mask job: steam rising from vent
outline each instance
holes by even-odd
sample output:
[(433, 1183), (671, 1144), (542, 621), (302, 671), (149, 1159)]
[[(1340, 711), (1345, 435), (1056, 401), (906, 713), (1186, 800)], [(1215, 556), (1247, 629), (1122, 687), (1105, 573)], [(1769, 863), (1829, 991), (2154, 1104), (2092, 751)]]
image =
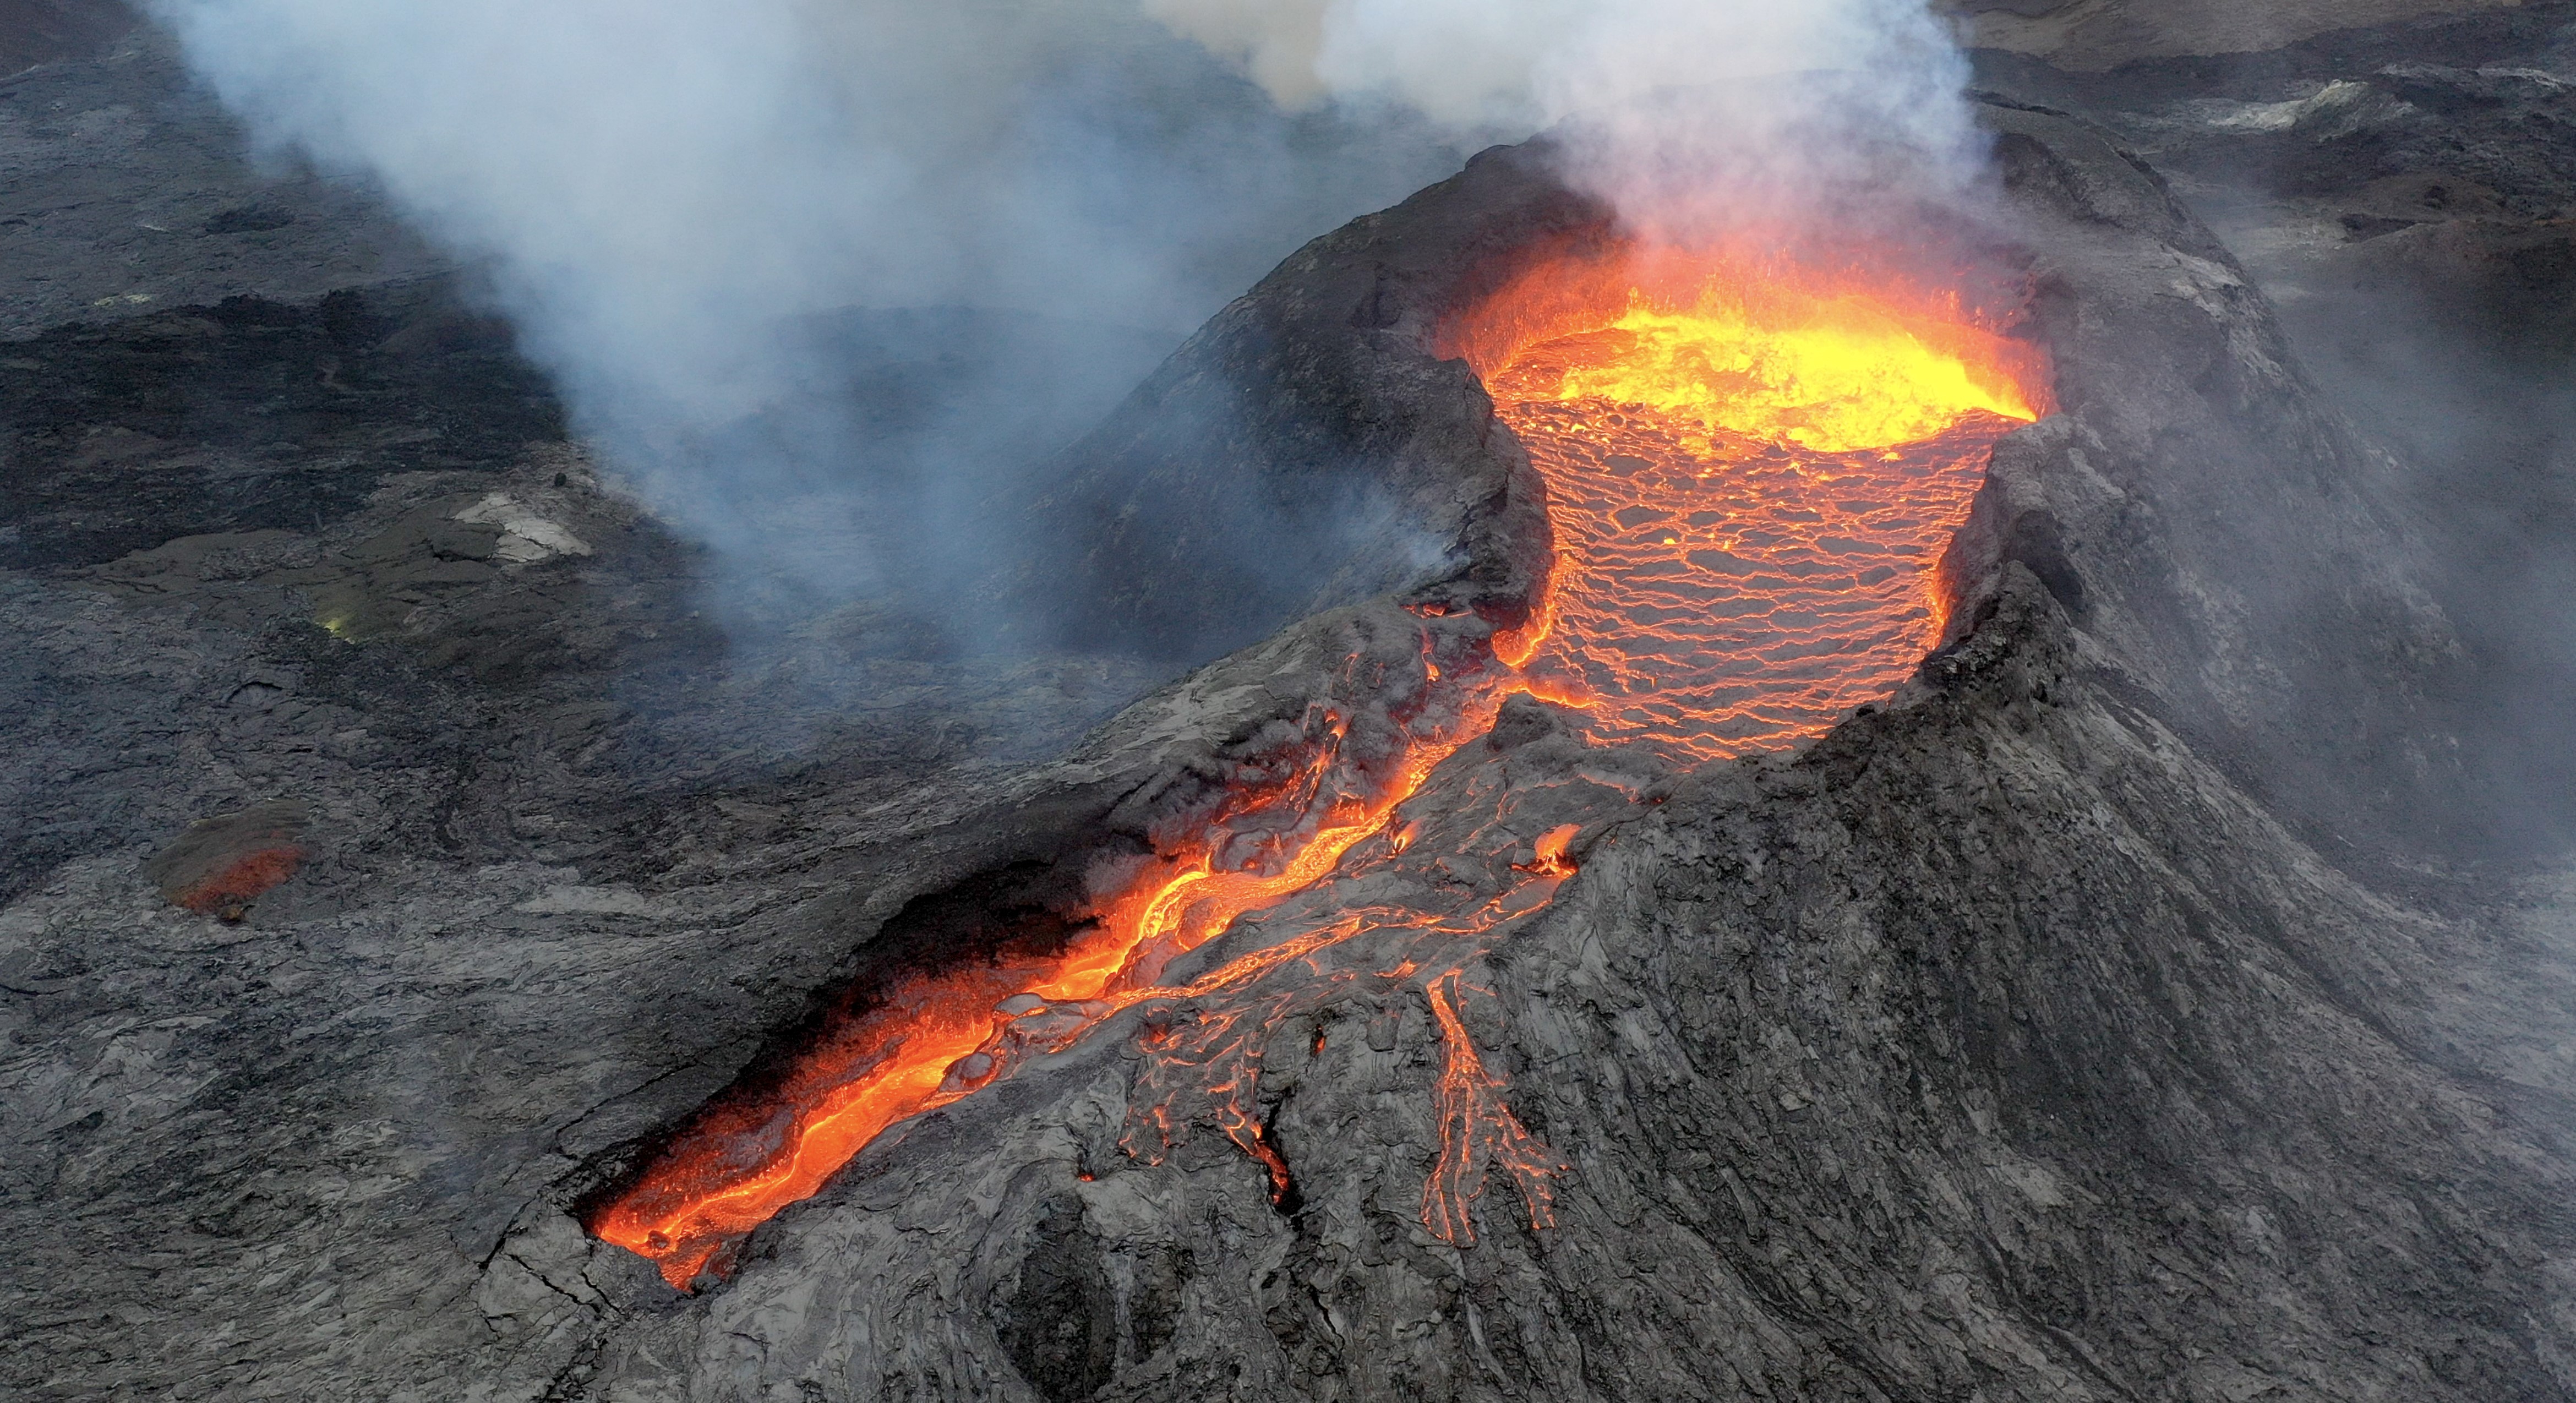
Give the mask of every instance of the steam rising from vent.
[(1697, 235), (1755, 204), (1779, 212), (1897, 157), (1911, 187), (1936, 194), (1973, 176), (1979, 146), (1963, 95), (1969, 70), (1948, 29), (1920, 0), (1826, 0), (1790, 5), (1722, 0), (1143, 0), (1148, 13), (1233, 60), (1283, 104), (1378, 100), (1412, 108), (1460, 129), (1527, 132), (1575, 120), (1569, 175), (1577, 185), (1610, 198), (1635, 225), (1662, 236)]
[(1537, 127), (1655, 93), (1799, 71), (1865, 71), (1881, 82), (1887, 113), (1915, 112), (1923, 99), (1934, 98), (1929, 121), (1956, 121), (1957, 60), (1947, 32), (1923, 5), (1905, 0), (1831, 0), (1801, 5), (1772, 5), (1733, 0), (1143, 0), (1148, 13), (1240, 63), (1284, 104), (1368, 94), (1407, 103), (1444, 122)]
[[(1568, 177), (1617, 203), (1637, 231), (1687, 243), (1751, 210), (1781, 213), (1864, 162), (1955, 185), (1974, 167), (1958, 54), (1919, 0), (1496, 0), (1014, 0), (965, 7), (892, 0), (573, 0), (533, 7), (494, 0), (151, 0), (199, 70), (267, 148), (370, 177), (426, 230), (474, 263), (591, 436), (673, 522), (781, 596), (828, 601), (904, 587), (953, 602), (958, 586), (1024, 551), (1009, 534), (1038, 464), (1091, 422), (1198, 322), (1305, 239), (1453, 170), (1468, 143), (1517, 138), (1570, 117)], [(979, 308), (888, 324), (883, 309)], [(1754, 78), (1826, 69), (1845, 76), (1783, 85)]]
[(1012, 546), (990, 501), (1021, 489), (1026, 470), (1094, 420), (1194, 327), (1313, 232), (1395, 199), (1455, 168), (1462, 153), (1425, 122), (1398, 113), (1284, 112), (1212, 57), (1115, 0), (951, 6), (896, 0), (570, 0), (533, 7), (494, 0), (152, 0), (193, 65), (272, 154), (371, 179), (418, 225), (473, 265), (592, 436), (673, 521), (746, 571), (787, 571), (801, 593), (950, 587)]

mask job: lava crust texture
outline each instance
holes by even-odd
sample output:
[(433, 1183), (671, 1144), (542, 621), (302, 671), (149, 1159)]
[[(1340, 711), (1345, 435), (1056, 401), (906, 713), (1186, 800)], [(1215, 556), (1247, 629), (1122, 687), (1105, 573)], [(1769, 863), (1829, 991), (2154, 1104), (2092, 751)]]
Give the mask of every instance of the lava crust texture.
[[(1994, 106), (2026, 298), (2020, 325), (2054, 352), (2056, 414), (2005, 438), (1943, 563), (1949, 641), (1896, 696), (1801, 751), (1675, 771), (1533, 698), (1513, 702), (1490, 740), (1454, 751), (1338, 871), (1165, 971), (1170, 990), (869, 1146), (839, 1177), (753, 1234), (732, 1280), (676, 1305), (598, 1285), (605, 1262), (549, 1207), (532, 1207), (506, 1239), (533, 1278), (597, 1291), (586, 1387), (865, 1397), (2002, 1397), (2451, 1396), (2554, 1389), (2565, 1221), (2557, 1131), (2499, 1083), (2428, 988), (2458, 933), (2377, 896), (2319, 857), (2292, 826), (2356, 787), (2394, 797), (2437, 785), (2419, 702), (2451, 644), (2407, 576), (2380, 498), (2387, 462), (2350, 440), (2293, 371), (2263, 298), (2157, 178), (2075, 121)], [(1365, 477), (1458, 562), (1423, 585), (1314, 616), (1138, 705), (1020, 793), (1060, 796), (1053, 844), (984, 854), (1076, 870), (1122, 830), (1138, 845), (1219, 805), (1230, 774), (1315, 738), (1315, 716), (1358, 718), (1337, 761), (1366, 793), (1458, 649), (1523, 625), (1549, 541), (1533, 470), (1464, 367), (1429, 355), (1439, 323), (1507, 277), (1514, 250), (1608, 239), (1599, 212), (1554, 186), (1538, 153), (1503, 151), (1410, 202), (1315, 243), (1217, 321), (1076, 455), (1065, 500), (1152, 529), (1110, 534), (1087, 568), (1194, 638), (1241, 592), (1210, 576), (1188, 524), (1224, 510), (1173, 456), (1214, 396), (1240, 397), (1223, 484), (1310, 486), (1319, 471)]]
[[(1175, 659), (1238, 649), (1131, 705), (1048, 763), (943, 749), (953, 716), (1035, 731), (1081, 710), (1071, 670), (994, 682), (973, 708), (924, 682), (831, 760), (766, 770), (751, 749), (652, 748), (594, 697), (627, 645), (667, 662), (689, 636), (644, 522), (559, 442), (305, 498), (313, 534), (264, 518), (154, 546), (62, 528), (56, 575), (0, 580), (0, 605), (44, 662), (7, 675), (31, 718), (64, 688), (233, 709), (286, 760), (164, 806), (203, 818), (251, 782), (313, 793), (303, 868), (230, 922), (170, 904), (131, 839), (28, 866), (0, 918), (4, 1219), (21, 1267), (0, 1290), (0, 1378), (16, 1396), (874, 1400), (2553, 1398), (2576, 1386), (2576, 1188), (2568, 1168), (2567, 978), (2360, 882), (2326, 815), (2438, 811), (2455, 776), (2432, 701), (2457, 646), (2413, 579), (2383, 455), (2356, 441), (2296, 370), (2263, 293), (2148, 166), (2078, 119), (1993, 102), (2007, 216), (1959, 233), (2010, 273), (2006, 330), (2050, 353), (2052, 414), (2004, 436), (1938, 564), (1944, 627), (1919, 672), (1800, 749), (1680, 766), (1536, 696), (1468, 686), (1543, 615), (1555, 555), (1546, 483), (1467, 362), (1437, 355), (1442, 329), (1534, 255), (1611, 248), (1611, 222), (1521, 147), (1313, 243), (1216, 319), (1062, 461), (1046, 511), (1082, 546), (1002, 588), (1060, 591)], [(583, 1224), (681, 1131), (903, 973), (1083, 935), (1090, 907), (1196, 832), (1254, 849), (1383, 811), (1332, 872), (1245, 920), (1161, 952), (1155, 990), (1018, 1039), (971, 1093), (902, 1122), (682, 1290)], [(480, 652), (501, 634), (558, 637), (580, 674)], [(1269, 572), (1216, 545), (1257, 527), (1283, 543)], [(1246, 809), (1245, 785), (1293, 788), (1297, 803)], [(84, 782), (69, 757), (21, 787)], [(277, 344), (329, 334), (281, 312)]]

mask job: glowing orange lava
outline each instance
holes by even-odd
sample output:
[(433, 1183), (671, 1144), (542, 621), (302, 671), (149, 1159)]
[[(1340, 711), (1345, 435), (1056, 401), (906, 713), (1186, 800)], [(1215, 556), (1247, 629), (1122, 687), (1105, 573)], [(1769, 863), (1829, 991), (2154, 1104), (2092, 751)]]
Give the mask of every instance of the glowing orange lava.
[(1533, 687), (1583, 705), (1597, 740), (1646, 743), (1679, 760), (1706, 760), (1778, 748), (1828, 729), (1854, 705), (1883, 695), (1910, 672), (1941, 628), (1929, 570), (1965, 516), (1995, 438), (2039, 414), (2035, 352), (1958, 320), (1958, 306), (1909, 307), (1783, 266), (1751, 278), (1734, 259), (1697, 267), (1648, 260), (1522, 280), (1452, 329), (1453, 349), (1474, 363), (1547, 484), (1558, 553), (1544, 635), (1518, 657)]
[(1446, 1052), (1435, 1096), (1441, 1149), (1423, 1195), (1422, 1221), (1444, 1240), (1473, 1243), (1468, 1206), (1496, 1165), (1516, 1184), (1534, 1227), (1552, 1221), (1550, 1181), (1565, 1166), (1514, 1119), (1463, 1024), (1464, 968), (1480, 945), (1545, 905), (1574, 870), (1571, 824), (1531, 839), (1505, 894), (1450, 914), (1369, 908), (1293, 930), (1175, 988), (1162, 982), (1173, 961), (1333, 874), (1370, 837), (1365, 864), (1401, 860), (1421, 826), (1395, 814), (1444, 760), (1488, 728), (1504, 695), (1524, 691), (1584, 707), (1594, 740), (1642, 744), (1685, 763), (1776, 747), (1818, 732), (1904, 677), (1939, 631), (1929, 569), (1964, 515), (1995, 437), (2044, 410), (2036, 353), (1983, 329), (1957, 299), (1889, 291), (1910, 283), (1704, 254), (1557, 261), (1528, 271), (1444, 328), (1441, 351), (1470, 361), (1547, 484), (1559, 558), (1528, 621), (1442, 667), (1425, 627), (1422, 684), (1448, 690), (1452, 723), (1407, 736), (1394, 770), (1354, 793), (1343, 720), (1310, 716), (1310, 743), (1259, 777), (1192, 839), (1176, 842), (1065, 946), (897, 980), (874, 1007), (821, 1034), (757, 1097), (715, 1102), (588, 1217), (594, 1234), (652, 1259), (676, 1288), (722, 1270), (745, 1233), (820, 1185), (892, 1124), (977, 1091), (1028, 1057), (1063, 1049), (1118, 1011), (1153, 1001), (1128, 1152), (1152, 1162), (1199, 1124), (1216, 1126), (1268, 1172), (1275, 1201), (1291, 1195), (1289, 1163), (1252, 1111), (1262, 1056), (1283, 1023), (1361, 975), (1316, 963), (1329, 948), (1396, 931), (1420, 952), (1369, 976), (1426, 1000)]
[(1752, 440), (1774, 440), (1828, 453), (1879, 448), (1934, 438), (1974, 412), (2025, 421), (2037, 417), (2002, 367), (1979, 366), (1949, 349), (1928, 344), (1889, 311), (1857, 295), (1810, 299), (1802, 306), (1782, 307), (1777, 297), (1755, 304), (1712, 285), (1689, 310), (1667, 311), (1636, 295), (1619, 318), (1600, 331), (1558, 341), (1539, 359), (1556, 378), (1552, 399), (1636, 406), (1670, 424)]
[(1533, 1229), (1553, 1226), (1553, 1194), (1548, 1181), (1565, 1171), (1563, 1161), (1528, 1133), (1503, 1100), (1504, 1083), (1485, 1068), (1459, 1012), (1463, 971), (1452, 969), (1426, 984), (1426, 996), (1443, 1038), (1444, 1070), (1435, 1091), (1441, 1151), (1425, 1187), (1420, 1218), (1436, 1235), (1459, 1246), (1472, 1246), (1477, 1239), (1467, 1205), (1480, 1194), (1491, 1167), (1499, 1163), (1518, 1187)]
[[(1210, 841), (1181, 860), (1161, 862), (1098, 913), (1097, 925), (1054, 953), (1005, 959), (900, 981), (877, 1008), (805, 1050), (756, 1112), (720, 1106), (664, 1147), (633, 1186), (593, 1211), (588, 1225), (595, 1236), (655, 1260), (667, 1282), (685, 1290), (752, 1229), (789, 1204), (801, 1201), (894, 1123), (958, 1099), (992, 1082), (1015, 1057), (1063, 1046), (1105, 1016), (1150, 995), (1164, 965), (1225, 930), (1237, 917), (1312, 885), (1362, 839), (1382, 830), (1393, 807), (1414, 793), (1433, 768), (1481, 728), (1413, 745), (1382, 792), (1371, 799), (1321, 795), (1345, 731), (1337, 720), (1290, 782), (1259, 791), (1212, 823)], [(1215, 871), (1216, 838), (1227, 820), (1284, 808), (1321, 820), (1277, 865)], [(1285, 1169), (1248, 1126), (1235, 1134), (1247, 1152), (1272, 1164), (1284, 1191)]]

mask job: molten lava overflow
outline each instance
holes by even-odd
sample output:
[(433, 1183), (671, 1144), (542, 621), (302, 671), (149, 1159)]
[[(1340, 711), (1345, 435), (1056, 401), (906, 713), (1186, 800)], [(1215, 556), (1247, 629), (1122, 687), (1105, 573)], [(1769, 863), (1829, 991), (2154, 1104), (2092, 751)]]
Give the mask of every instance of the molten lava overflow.
[[(1572, 871), (1569, 825), (1542, 836), (1506, 891), (1449, 911), (1332, 909), (1328, 877), (1402, 860), (1418, 824), (1396, 813), (1451, 753), (1489, 728), (1504, 696), (1527, 691), (1580, 708), (1595, 742), (1639, 745), (1680, 764), (1787, 746), (1900, 682), (1940, 631), (1930, 567), (1963, 518), (1994, 439), (2041, 410), (2041, 368), (2028, 348), (1977, 328), (1957, 304), (1857, 274), (1826, 276), (1729, 257), (1664, 255), (1535, 267), (1444, 329), (1441, 350), (1473, 364), (1546, 483), (1559, 554), (1547, 594), (1527, 625), (1443, 669), (1425, 632), (1423, 674), (1447, 705), (1417, 705), (1394, 766), (1370, 779), (1343, 752), (1349, 722), (1326, 711), (1309, 717), (1306, 741), (1245, 772), (1237, 798), (1100, 908), (1091, 928), (1064, 946), (904, 977), (806, 1043), (756, 1095), (718, 1098), (588, 1216), (593, 1233), (652, 1259), (675, 1288), (723, 1273), (744, 1235), (788, 1204), (804, 1199), (891, 1125), (976, 1092), (1028, 1057), (1064, 1049), (1119, 1011), (1155, 1001), (1187, 1013), (1150, 1017), (1128, 1152), (1153, 1162), (1196, 1121), (1219, 1127), (1289, 1195), (1288, 1166), (1250, 1111), (1264, 1047), (1290, 1014), (1331, 995), (1320, 953), (1368, 935), (1403, 941), (1392, 967), (1334, 975), (1402, 982), (1427, 1003), (1448, 1051), (1438, 1098), (1440, 1158), (1424, 1191), (1423, 1222), (1447, 1241), (1472, 1243), (1466, 1207), (1494, 1165), (1511, 1175), (1536, 1226), (1550, 1221), (1548, 1180), (1563, 1166), (1512, 1118), (1462, 1025), (1463, 967), (1505, 928), (1544, 906)], [(1174, 959), (1293, 899), (1323, 908), (1254, 932), (1252, 949), (1177, 987), (1162, 980)]]

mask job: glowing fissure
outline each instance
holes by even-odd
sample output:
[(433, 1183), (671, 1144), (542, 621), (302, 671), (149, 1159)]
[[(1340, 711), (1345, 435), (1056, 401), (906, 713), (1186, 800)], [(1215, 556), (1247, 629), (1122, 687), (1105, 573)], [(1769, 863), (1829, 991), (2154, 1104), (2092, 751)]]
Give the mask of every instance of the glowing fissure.
[[(1398, 812), (1461, 745), (1486, 733), (1504, 697), (1521, 691), (1581, 709), (1589, 737), (1691, 763), (1780, 747), (1821, 731), (1904, 678), (1940, 630), (1930, 566), (1965, 514), (1994, 438), (2040, 412), (2033, 354), (1967, 323), (1955, 305), (1899, 305), (1862, 280), (1814, 288), (1785, 277), (1749, 278), (1741, 260), (1704, 257), (1681, 279), (1663, 262), (1542, 268), (1507, 286), (1453, 334), (1546, 482), (1559, 557), (1528, 620), (1445, 670), (1426, 627), (1418, 710), (1451, 718), (1407, 738), (1390, 774), (1352, 796), (1344, 718), (1311, 714), (1304, 753), (1270, 764), (1180, 851), (1163, 855), (1062, 949), (898, 980), (877, 1007), (808, 1048), (758, 1104), (714, 1105), (589, 1217), (593, 1233), (655, 1260), (674, 1287), (723, 1271), (745, 1233), (805, 1197), (893, 1124), (963, 1097), (1138, 1006), (1146, 1052), (1123, 1149), (1157, 1163), (1198, 1124), (1216, 1128), (1266, 1172), (1276, 1203), (1294, 1194), (1289, 1161), (1256, 1112), (1262, 1059), (1282, 1026), (1368, 986), (1418, 995), (1440, 1037), (1445, 1066), (1433, 1090), (1439, 1146), (1422, 1198), (1422, 1222), (1444, 1241), (1474, 1243), (1469, 1207), (1497, 1166), (1516, 1187), (1533, 1228), (1550, 1224), (1560, 1159), (1519, 1123), (1465, 1028), (1466, 968), (1574, 874), (1572, 824), (1532, 839), (1501, 895), (1457, 911), (1298, 908), (1306, 922), (1174, 987), (1165, 972), (1246, 917), (1277, 910), (1346, 867), (1402, 861), (1422, 825)], [(1324, 952), (1391, 932), (1413, 953), (1373, 972)]]
[[(1214, 870), (1219, 844), (1213, 837), (1183, 859), (1163, 861), (1098, 913), (1098, 924), (1051, 957), (1004, 960), (901, 981), (879, 1007), (826, 1045), (806, 1049), (755, 1125), (719, 1113), (666, 1144), (634, 1185), (590, 1214), (589, 1229), (602, 1239), (655, 1260), (668, 1283), (685, 1289), (711, 1267), (721, 1273), (740, 1238), (782, 1208), (806, 1198), (889, 1126), (977, 1091), (1027, 1057), (1062, 1049), (1114, 1012), (1171, 992), (1153, 986), (1165, 965), (1223, 931), (1238, 917), (1313, 885), (1358, 841), (1384, 830), (1389, 812), (1415, 792), (1440, 761), (1491, 724), (1492, 705), (1471, 711), (1455, 733), (1415, 741), (1375, 800), (1328, 802), (1312, 833), (1273, 870)], [(1345, 724), (1328, 718), (1325, 740), (1284, 783), (1247, 797), (1209, 826), (1221, 832), (1224, 819), (1314, 805), (1338, 758)], [(1270, 1165), (1284, 1193), (1286, 1166), (1258, 1138), (1258, 1127), (1240, 1116), (1230, 1133), (1248, 1153)]]
[(1477, 1238), (1467, 1207), (1481, 1193), (1490, 1168), (1499, 1163), (1517, 1187), (1534, 1230), (1554, 1225), (1553, 1194), (1548, 1181), (1565, 1170), (1563, 1161), (1528, 1132), (1502, 1098), (1506, 1083), (1486, 1068), (1465, 1026), (1460, 1010), (1464, 971), (1453, 969), (1438, 975), (1425, 986), (1426, 997), (1442, 1036), (1445, 1066), (1435, 1090), (1440, 1145), (1438, 1158), (1424, 1189), (1421, 1219), (1439, 1237), (1461, 1246), (1472, 1246)]

